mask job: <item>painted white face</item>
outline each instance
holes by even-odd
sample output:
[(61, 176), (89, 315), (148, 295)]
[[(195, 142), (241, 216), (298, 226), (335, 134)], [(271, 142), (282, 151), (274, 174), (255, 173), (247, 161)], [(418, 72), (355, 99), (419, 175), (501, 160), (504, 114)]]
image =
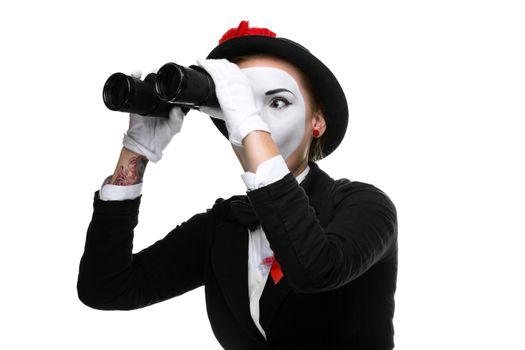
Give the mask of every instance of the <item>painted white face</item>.
[(304, 137), (306, 112), (304, 99), (297, 83), (293, 77), (285, 71), (277, 68), (269, 67), (252, 67), (242, 69), (242, 71), (248, 78), (252, 85), (257, 108), (262, 118), (268, 125), (270, 129), (272, 138), (285, 160), (294, 152), (301, 143)]

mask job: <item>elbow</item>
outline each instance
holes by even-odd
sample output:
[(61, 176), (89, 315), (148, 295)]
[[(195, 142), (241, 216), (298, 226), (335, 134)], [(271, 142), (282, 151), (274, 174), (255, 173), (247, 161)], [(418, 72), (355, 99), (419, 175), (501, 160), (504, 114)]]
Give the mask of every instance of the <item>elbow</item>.
[(110, 299), (107, 294), (101, 293), (101, 289), (96, 287), (96, 286), (84, 283), (80, 278), (77, 283), (77, 294), (80, 301), (85, 305), (93, 309), (106, 311), (113, 310), (124, 310), (126, 309), (114, 302), (116, 301)]
[(85, 305), (91, 308), (99, 310), (115, 310), (108, 303), (104, 301), (94, 293), (92, 289), (82, 285), (79, 280), (77, 284), (77, 294), (80, 301)]
[(87, 298), (79, 294), (79, 298), (82, 303), (87, 306), (93, 309), (106, 311), (110, 310), (114, 310), (114, 309), (106, 307), (104, 304), (100, 303), (97, 302), (92, 299)]
[(308, 294), (319, 293), (329, 291), (338, 288), (345, 283), (334, 280), (334, 278), (324, 277), (322, 275), (308, 276), (304, 274), (291, 274), (288, 276), (285, 275), (288, 283), (293, 291), (294, 292), (300, 294)]
[(83, 291), (77, 288), (77, 292), (79, 300), (85, 305), (91, 308), (99, 310), (107, 310), (107, 308), (104, 308), (102, 303), (101, 303), (97, 301), (91, 296)]

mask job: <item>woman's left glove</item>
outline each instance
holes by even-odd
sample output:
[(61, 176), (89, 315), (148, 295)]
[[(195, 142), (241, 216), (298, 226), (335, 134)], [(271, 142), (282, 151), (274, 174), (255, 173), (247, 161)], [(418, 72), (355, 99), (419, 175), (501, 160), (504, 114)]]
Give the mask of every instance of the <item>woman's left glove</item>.
[(236, 64), (232, 63), (225, 59), (200, 59), (196, 62), (209, 73), (215, 84), (216, 95), (220, 105), (222, 113), (222, 117), (227, 127), (230, 142), (235, 146), (242, 147), (242, 140), (251, 132), (255, 130), (261, 130), (270, 133), (270, 130), (266, 122), (262, 119), (256, 106), (255, 98), (253, 92), (250, 81)]

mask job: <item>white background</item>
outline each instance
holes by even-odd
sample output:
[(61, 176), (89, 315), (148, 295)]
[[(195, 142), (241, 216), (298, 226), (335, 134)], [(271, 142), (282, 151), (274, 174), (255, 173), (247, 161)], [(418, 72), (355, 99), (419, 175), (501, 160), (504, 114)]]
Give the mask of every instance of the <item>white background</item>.
[[(347, 136), (337, 151), (318, 165), (332, 176), (371, 183), (385, 191), (397, 205), (399, 224), (399, 271), (394, 324), (396, 349), (524, 349), (525, 275), (523, 212), (524, 182), (525, 12), (520, 1), (323, 1), (313, 2), (257, 1), (149, 1), (98, 2), (46, 1), (1, 2), (0, 9), (1, 122), (0, 126), (2, 203), (0, 227), (0, 349), (220, 349), (207, 320), (203, 288), (141, 310), (126, 312), (102, 312), (85, 307), (76, 296), (76, 280), (87, 227), (91, 219), (93, 195), (105, 177), (114, 170), (128, 122), (126, 114), (106, 110), (101, 97), (103, 82), (116, 71), (128, 73), (137, 68), (146, 72), (170, 61), (188, 65), (207, 55), (225, 31), (247, 18), (253, 27), (267, 27), (306, 46), (333, 70), (348, 95), (350, 120)], [(160, 163), (148, 165), (134, 251), (147, 247), (189, 216), (211, 207), (215, 199), (243, 193), (242, 170), (228, 144), (205, 115), (194, 112), (187, 116), (181, 133), (171, 142)]]

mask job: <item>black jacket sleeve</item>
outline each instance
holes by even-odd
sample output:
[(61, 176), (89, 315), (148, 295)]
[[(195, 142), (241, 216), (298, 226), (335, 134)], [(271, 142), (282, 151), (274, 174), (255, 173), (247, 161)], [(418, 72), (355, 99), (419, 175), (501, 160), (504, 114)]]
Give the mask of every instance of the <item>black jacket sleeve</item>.
[(290, 173), (282, 180), (247, 193), (251, 203), (259, 218), (271, 247), (289, 283), (296, 292), (305, 293), (315, 293), (338, 288), (360, 276), (372, 266), (380, 261), (397, 242), (397, 226), (396, 209), (386, 194), (371, 185), (344, 179), (335, 181), (333, 187), (324, 189), (333, 203), (326, 203), (334, 208), (331, 221), (323, 228), (316, 216), (316, 212), (309, 204), (309, 198)]
[(99, 191), (95, 192), (93, 216), (88, 228), (84, 252), (80, 262), (77, 286), (78, 296), (83, 303), (93, 308), (105, 310), (127, 310), (139, 308), (182, 294), (203, 284), (205, 237), (207, 226), (209, 221), (208, 212), (197, 214), (171, 231), (168, 235), (151, 246), (133, 255), (133, 231), (138, 223), (138, 215), (141, 196), (133, 200), (115, 201), (103, 201), (98, 198)]

